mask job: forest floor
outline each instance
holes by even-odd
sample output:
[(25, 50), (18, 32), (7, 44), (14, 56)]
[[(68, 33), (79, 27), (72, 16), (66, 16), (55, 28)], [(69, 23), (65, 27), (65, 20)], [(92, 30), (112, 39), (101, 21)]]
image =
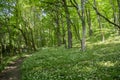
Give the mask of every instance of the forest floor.
[(74, 47), (70, 49), (65, 49), (64, 46), (58, 47), (46, 47), (42, 48), (38, 51), (33, 54), (28, 58), (26, 58), (22, 64), (21, 68), (22, 78), (21, 80), (120, 80), (120, 40), (119, 42), (120, 38), (118, 37), (113, 39), (114, 38), (109, 39), (104, 42), (96, 42), (87, 43), (87, 47), (86, 51), (82, 52), (79, 48), (80, 47)]
[(6, 70), (3, 70), (0, 74), (0, 80), (20, 80), (21, 76), (20, 70), (20, 66), (22, 63), (24, 59), (24, 57), (18, 59), (17, 60), (10, 63), (8, 65), (5, 69)]

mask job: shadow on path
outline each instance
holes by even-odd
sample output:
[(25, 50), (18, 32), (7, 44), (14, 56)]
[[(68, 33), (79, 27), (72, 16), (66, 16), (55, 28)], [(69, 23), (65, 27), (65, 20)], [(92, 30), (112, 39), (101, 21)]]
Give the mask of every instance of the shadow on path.
[(24, 58), (21, 58), (9, 64), (5, 69), (6, 70), (3, 70), (0, 74), (0, 80), (20, 80), (21, 77), (19, 76), (21, 75), (20, 72), (20, 66), (23, 61)]

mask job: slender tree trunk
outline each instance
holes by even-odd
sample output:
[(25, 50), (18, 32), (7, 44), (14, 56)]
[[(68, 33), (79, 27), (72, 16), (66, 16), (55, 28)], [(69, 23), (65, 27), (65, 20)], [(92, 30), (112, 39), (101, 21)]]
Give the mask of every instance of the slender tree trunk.
[[(18, 11), (19, 7), (18, 4), (18, 0), (16, 0), (16, 27), (19, 27), (19, 15)], [(17, 53), (21, 53), (20, 48), (20, 43), (17, 42), (17, 45), (19, 49), (18, 50), (19, 52)]]
[(81, 42), (81, 38), (80, 35), (79, 30), (73, 22), (71, 21), (72, 26), (73, 25), (75, 32), (76, 35), (79, 41)]
[[(118, 20), (118, 24), (120, 27), (120, 0), (117, 0), (118, 6), (118, 17), (119, 15)], [(119, 30), (119, 36), (120, 34), (120, 28)]]
[(82, 17), (82, 40), (81, 47), (82, 51), (85, 51), (86, 45), (86, 31), (85, 18), (85, 5), (84, 4), (85, 0), (81, 0), (81, 4), (82, 14), (81, 19)]
[(62, 26), (63, 38), (63, 43), (65, 46), (65, 48), (67, 48), (65, 36), (65, 31), (64, 26)]
[(65, 10), (66, 18), (67, 25), (68, 37), (68, 48), (72, 48), (72, 34), (71, 29), (70, 18), (70, 14), (68, 9), (66, 0), (61, 0), (63, 1), (63, 5)]
[[(97, 15), (98, 22), (100, 30), (102, 40), (104, 43), (105, 38), (104, 37), (103, 27), (101, 23), (101, 19), (99, 15)], [(97, 0), (94, 0), (94, 5), (97, 9), (96, 1)]]
[(62, 30), (62, 37), (63, 43), (65, 47), (66, 48), (67, 48), (65, 36), (66, 34), (64, 33), (66, 33), (65, 29), (64, 22), (62, 18), (63, 18), (61, 14), (61, 18)]
[[(34, 32), (35, 30), (35, 21), (36, 23), (35, 18), (35, 13), (33, 13), (33, 14), (34, 26), (33, 24), (34, 28), (32, 28), (34, 29), (30, 28), (31, 33), (32, 45), (34, 51), (38, 50), (36, 49), (35, 38), (34, 40), (35, 36)], [(30, 9), (33, 9), (30, 11), (35, 12), (36, 12), (34, 6)]]
[(92, 31), (93, 33), (91, 23), (91, 13), (89, 8), (87, 9), (86, 10), (87, 22), (88, 23), (89, 31), (89, 36), (92, 36)]
[(56, 21), (55, 19), (56, 23), (56, 33), (57, 41), (57, 45), (60, 46), (61, 44), (61, 40), (60, 35), (61, 37), (60, 29), (59, 16), (60, 15), (56, 14)]
[(116, 23), (116, 13), (115, 6), (112, 0), (110, 0), (111, 5), (112, 7), (114, 20), (114, 23)]
[[(12, 56), (11, 51), (12, 51), (12, 47), (9, 46), (12, 46), (12, 42), (11, 35), (10, 26), (6, 25), (8, 33), (9, 33), (9, 44), (7, 44), (7, 47), (9, 47), (9, 51), (5, 51), (11, 56)], [(8, 19), (7, 19), (6, 22), (8, 25), (10, 20)]]
[[(13, 34), (10, 32), (13, 31), (9, 28), (12, 27), (8, 25), (10, 25), (10, 18), (7, 18), (7, 25), (8, 23), (7, 27), (9, 35), (9, 46), (8, 44), (9, 48), (10, 51), (9, 52), (10, 56), (14, 55), (12, 42), (12, 38)], [(10, 12), (11, 11), (9, 6), (8, 11)], [(7, 4), (10, 5), (10, 3)], [(8, 0), (8, 1), (9, 1), (10, 0)]]
[[(114, 23), (118, 24), (116, 23), (118, 23), (117, 18), (118, 14), (117, 16), (116, 8), (114, 7), (116, 7), (113, 0), (110, 0), (110, 3), (112, 7), (113, 12), (113, 16), (114, 20), (113, 19)], [(116, 33), (117, 31), (118, 33), (118, 28), (115, 28)], [(115, 25), (113, 26), (115, 27)]]
[(36, 51), (37, 49), (36, 48), (34, 39), (33, 34), (33, 30), (30, 28), (29, 27), (30, 30), (32, 43), (33, 50)]

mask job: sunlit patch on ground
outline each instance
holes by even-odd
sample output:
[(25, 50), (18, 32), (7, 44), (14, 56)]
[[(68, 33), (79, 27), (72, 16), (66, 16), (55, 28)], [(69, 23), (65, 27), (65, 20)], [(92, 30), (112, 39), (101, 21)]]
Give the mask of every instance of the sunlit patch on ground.
[(117, 62), (114, 62), (114, 63), (110, 61), (101, 61), (103, 62), (99, 62), (98, 65), (106, 67), (110, 67), (115, 66)]

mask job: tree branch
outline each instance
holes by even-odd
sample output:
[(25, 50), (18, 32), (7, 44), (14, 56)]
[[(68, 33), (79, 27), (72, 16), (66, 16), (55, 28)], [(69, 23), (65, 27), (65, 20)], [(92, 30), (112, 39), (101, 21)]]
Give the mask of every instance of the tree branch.
[(89, 3), (93, 8), (97, 14), (98, 15), (103, 18), (108, 22), (113, 25), (119, 28), (120, 30), (120, 26), (117, 24), (111, 21), (106, 17), (99, 12), (97, 8), (88, 1)]

